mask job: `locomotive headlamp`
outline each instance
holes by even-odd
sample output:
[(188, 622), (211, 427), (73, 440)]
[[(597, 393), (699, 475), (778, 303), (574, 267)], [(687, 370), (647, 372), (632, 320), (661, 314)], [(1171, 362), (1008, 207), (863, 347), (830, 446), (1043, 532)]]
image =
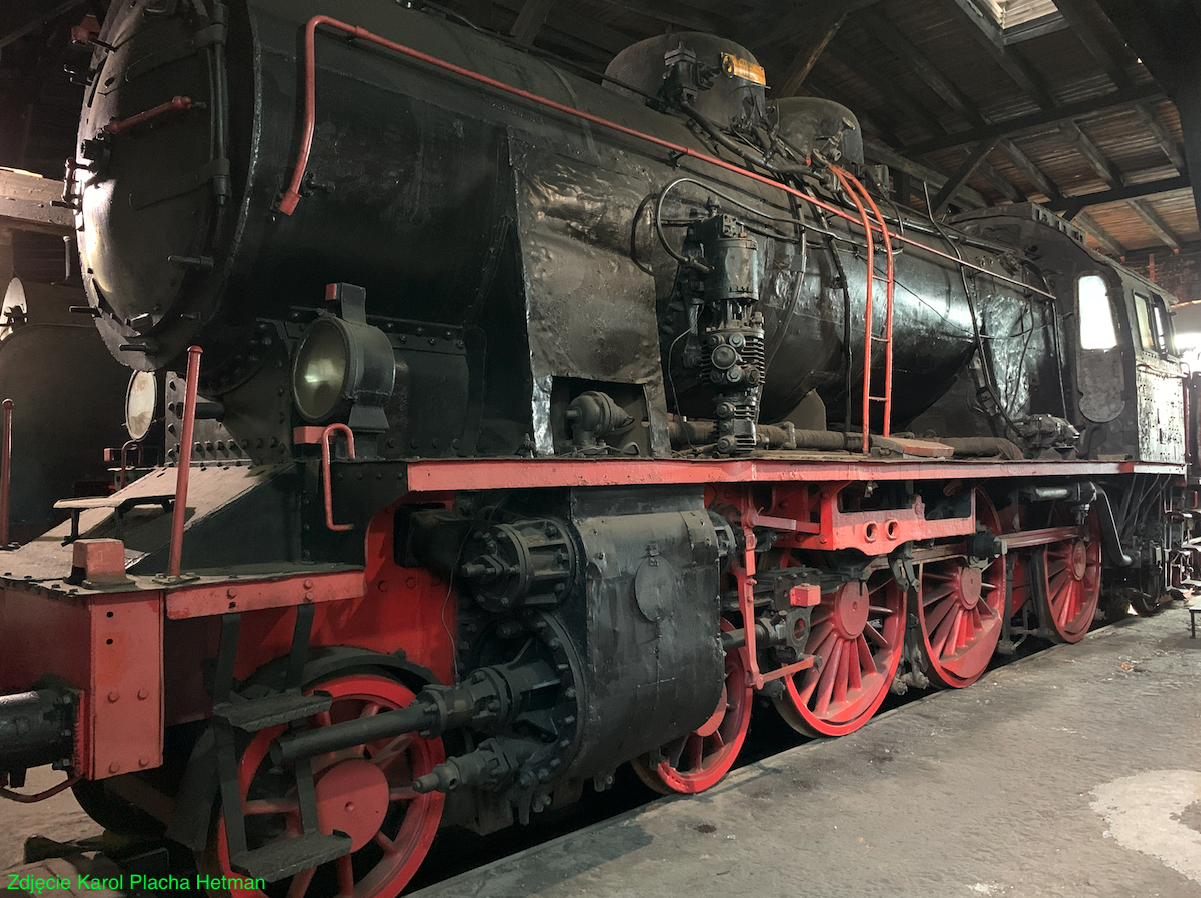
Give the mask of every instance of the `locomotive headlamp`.
[(138, 371), (133, 373), (128, 385), (125, 406), (125, 424), (131, 440), (141, 440), (148, 434), (153, 420), (158, 398), (157, 377), (153, 372)]
[(357, 289), (346, 285), (336, 285), (342, 291), (335, 291), (342, 302), (343, 318), (325, 313), (312, 323), (302, 339), (294, 360), (292, 380), (294, 402), (302, 417), (312, 424), (327, 424), (336, 421), (346, 422), (355, 430), (382, 432), (389, 427), (384, 409), (392, 395), (395, 378), (395, 358), (389, 338), (383, 331), (360, 320), (361, 302), (353, 302), (344, 294)]

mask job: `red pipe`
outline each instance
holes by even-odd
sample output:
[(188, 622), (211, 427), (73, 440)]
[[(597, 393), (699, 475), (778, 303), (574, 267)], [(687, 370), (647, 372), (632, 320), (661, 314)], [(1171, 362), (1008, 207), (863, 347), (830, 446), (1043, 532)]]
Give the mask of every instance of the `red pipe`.
[(11, 482), (12, 425), (14, 402), (6, 398), (3, 402), (3, 418), (0, 430), (0, 487), (0, 549), (8, 548), (10, 544)]
[[(873, 332), (873, 283), (875, 278), (874, 263), (874, 249), (875, 237), (867, 211), (842, 170), (836, 167), (830, 168), (860, 213), (867, 238), (866, 255), (866, 268), (865, 347), (862, 404), (862, 451), (866, 454), (870, 447), (870, 380)], [(849, 339), (850, 335), (846, 334), (843, 339)]]
[(193, 106), (193, 102), (189, 96), (175, 96), (171, 100), (143, 112), (121, 120), (115, 120), (104, 126), (102, 130), (107, 133), (118, 135), (138, 125), (152, 120), (168, 112), (190, 110)]
[(335, 524), (333, 520), (332, 494), (331, 453), (330, 444), (331, 438), (335, 433), (342, 432), (346, 438), (349, 459), (355, 458), (354, 436), (352, 431), (347, 425), (339, 423), (329, 424), (323, 431), (321, 439), (322, 449), (323, 477), (323, 486), (325, 510), (325, 521), (327, 528), (332, 531), (348, 531), (352, 529), (352, 524)]
[(198, 346), (192, 346), (187, 349), (188, 357), (184, 407), (181, 425), (181, 436), (177, 461), (177, 477), (169, 555), (168, 578), (178, 579), (181, 572), (183, 535), (186, 517), (186, 507), (197, 395), (200, 360), (202, 349)]
[[(387, 39), (366, 30), (323, 15), (316, 15), (306, 23), (304, 44), (305, 62), (305, 92), (304, 125), (299, 153), (290, 183), (279, 203), (279, 210), (288, 216), (293, 213), (301, 197), (301, 189), (310, 154), (315, 128), (315, 34), (318, 27), (325, 26), (475, 82), (664, 149), (676, 156), (692, 158), (780, 190), (815, 207), (853, 223), (858, 223), (855, 217), (846, 212), (779, 181), (718, 158), (637, 130), (544, 97)], [(895, 232), (891, 238), (962, 266), (1051, 299), (1056, 298), (1054, 294), (966, 261)]]

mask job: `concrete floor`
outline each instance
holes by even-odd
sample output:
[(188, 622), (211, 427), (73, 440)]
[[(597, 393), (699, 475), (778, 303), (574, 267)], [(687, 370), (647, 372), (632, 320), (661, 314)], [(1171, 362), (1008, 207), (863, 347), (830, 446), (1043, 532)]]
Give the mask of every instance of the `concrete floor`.
[(1188, 639), (1186, 611), (1177, 604), (1154, 620), (1133, 620), (1096, 632), (1076, 646), (1061, 646), (992, 672), (968, 690), (941, 693), (882, 715), (853, 736), (804, 745), (737, 771), (714, 790), (701, 796), (664, 800), (415, 893), (422, 898), (551, 898), (659, 896), (789, 898), (964, 898), (1005, 895), (1026, 898), (1201, 898), (1201, 640)]
[[(1187, 613), (1178, 604), (1153, 620), (1135, 619), (1095, 632), (1078, 646), (1061, 646), (992, 672), (968, 690), (943, 692), (886, 713), (852, 736), (806, 744), (740, 769), (704, 796), (662, 800), (417, 892), (423, 898), (543, 898), (754, 895), (758, 898), (927, 898), (991, 896), (1098, 898), (1201, 898), (1201, 641), (1187, 638)], [(25, 836), (34, 832), (60, 840), (77, 839), (97, 832), (67, 794), (33, 807), (0, 801), (0, 869), (19, 862)], [(62, 774), (32, 773), (27, 791), (45, 787)]]

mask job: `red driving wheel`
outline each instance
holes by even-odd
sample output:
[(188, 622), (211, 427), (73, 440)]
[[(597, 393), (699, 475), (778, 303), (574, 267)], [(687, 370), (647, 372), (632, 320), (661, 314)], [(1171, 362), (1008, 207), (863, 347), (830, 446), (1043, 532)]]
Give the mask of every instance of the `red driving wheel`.
[[(752, 706), (753, 691), (745, 661), (745, 648), (725, 653), (725, 680), (717, 706), (712, 716), (693, 732), (664, 748), (665, 759), (652, 769), (646, 757), (637, 759), (630, 764), (641, 780), (651, 788), (663, 794), (694, 794), (715, 786), (731, 769), (746, 738)], [(727, 632), (736, 628), (723, 618), (720, 630)]]
[[(1050, 544), (1041, 549), (1042, 590), (1038, 590), (1043, 620), (1054, 633), (1056, 640), (1069, 643), (1079, 642), (1088, 631), (1094, 619), (1101, 590), (1101, 548), (1099, 534), (1099, 523), (1095, 509), (1091, 509), (1086, 519), (1086, 535)], [(1051, 515), (1050, 528), (1073, 524), (1065, 509), (1057, 505)]]
[[(964, 557), (950, 558), (924, 564), (921, 569), (920, 586), (912, 604), (922, 633), (922, 669), (929, 679), (940, 686), (959, 688), (970, 685), (982, 676), (1001, 636), (1005, 601), (1005, 559), (1000, 555), (983, 568), (969, 565)], [(999, 516), (986, 493), (977, 488), (975, 497), (977, 526), (999, 536), (1001, 530)]]
[[(315, 757), (312, 761), (320, 831), (328, 833), (338, 829), (352, 837), (351, 853), (333, 862), (305, 869), (288, 879), (267, 886), (270, 898), (393, 898), (406, 886), (422, 862), (440, 825), (445, 795), (437, 791), (419, 795), (411, 789), (413, 781), (446, 759), (441, 740), (406, 734)], [(273, 768), (268, 752), (272, 741), (286, 730), (281, 726), (255, 732), (239, 760), (239, 786), (245, 816), (248, 848), (252, 850), (297, 837), (302, 832), (293, 774)], [(415, 695), (401, 683), (381, 675), (362, 673), (340, 676), (311, 687), (332, 694), (332, 709), (308, 720), (312, 729), (407, 706)], [(197, 859), (202, 873), (213, 876), (245, 878), (231, 868), (222, 816), (208, 851)], [(234, 898), (250, 898), (265, 895), (256, 889), (230, 888)]]
[(886, 697), (903, 653), (906, 619), (906, 596), (888, 570), (875, 573), (867, 582), (853, 581), (822, 595), (820, 604), (812, 611), (810, 632), (804, 651), (821, 659), (822, 664), (785, 679), (785, 694), (772, 699), (781, 715), (797, 731), (810, 736), (839, 736), (853, 732), (867, 722)]

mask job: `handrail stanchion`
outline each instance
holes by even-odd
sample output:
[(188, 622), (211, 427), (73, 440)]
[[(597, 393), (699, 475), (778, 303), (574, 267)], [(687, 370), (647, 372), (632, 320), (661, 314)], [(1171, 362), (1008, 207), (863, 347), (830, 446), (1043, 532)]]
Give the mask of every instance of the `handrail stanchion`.
[(188, 359), (185, 389), (185, 399), (181, 427), (181, 436), (177, 461), (178, 467), (167, 575), (169, 579), (179, 579), (181, 571), (183, 535), (186, 517), (186, 506), (189, 478), (200, 361), (202, 350), (199, 346), (191, 346), (188, 350)]

